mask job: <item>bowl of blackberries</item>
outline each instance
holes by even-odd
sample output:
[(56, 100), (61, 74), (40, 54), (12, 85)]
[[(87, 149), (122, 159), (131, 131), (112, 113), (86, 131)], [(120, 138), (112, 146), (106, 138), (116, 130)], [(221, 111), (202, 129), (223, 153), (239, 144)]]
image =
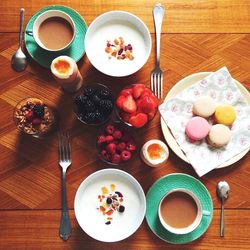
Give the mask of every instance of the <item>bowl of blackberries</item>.
[(107, 86), (97, 83), (93, 84), (89, 84), (85, 86), (75, 95), (73, 107), (74, 107), (74, 111), (78, 119), (83, 123), (89, 125), (99, 125), (105, 123), (111, 117), (114, 106), (114, 98), (111, 91)]
[(98, 136), (96, 142), (98, 157), (104, 162), (111, 165), (118, 165), (123, 164), (129, 162), (133, 158), (137, 151), (137, 146), (131, 128), (121, 122), (117, 121), (112, 123), (106, 124), (104, 128), (100, 131)]

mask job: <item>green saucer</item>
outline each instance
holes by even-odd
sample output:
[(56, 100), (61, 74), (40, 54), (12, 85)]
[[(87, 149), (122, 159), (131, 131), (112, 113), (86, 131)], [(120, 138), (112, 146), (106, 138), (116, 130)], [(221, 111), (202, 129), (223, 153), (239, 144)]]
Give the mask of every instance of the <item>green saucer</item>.
[[(72, 58), (77, 62), (81, 59), (85, 52), (85, 43), (84, 45), (85, 35), (87, 30), (87, 26), (85, 22), (79, 13), (69, 7), (57, 5), (55, 6), (49, 6), (42, 9), (35, 13), (31, 18), (28, 23), (26, 27), (24, 39), (27, 51), (33, 59), (43, 67), (50, 68), (50, 65), (53, 59), (61, 55), (66, 55)], [(73, 20), (75, 24), (76, 28), (76, 35), (73, 42), (69, 48), (61, 52), (49, 52), (39, 47), (36, 43), (33, 37), (27, 34), (26, 35), (26, 31), (32, 31), (33, 25), (35, 20), (39, 15), (48, 10), (59, 10), (63, 11), (69, 15)]]
[[(204, 185), (200, 181), (189, 175), (185, 174), (181, 174), (177, 173), (164, 176), (155, 182), (149, 190), (146, 197), (147, 207), (146, 212), (146, 216), (147, 222), (152, 231), (160, 238), (165, 241), (174, 244), (184, 244), (192, 241), (198, 238), (203, 235), (208, 228), (211, 222), (213, 214), (213, 205), (211, 197), (208, 191)], [(165, 194), (172, 190), (178, 188), (183, 188), (189, 190), (195, 194), (201, 202), (202, 209), (210, 212), (210, 216), (203, 216), (200, 225), (193, 231), (187, 234), (181, 235), (177, 235), (172, 233), (168, 231), (162, 226), (158, 217), (158, 207), (161, 200)]]

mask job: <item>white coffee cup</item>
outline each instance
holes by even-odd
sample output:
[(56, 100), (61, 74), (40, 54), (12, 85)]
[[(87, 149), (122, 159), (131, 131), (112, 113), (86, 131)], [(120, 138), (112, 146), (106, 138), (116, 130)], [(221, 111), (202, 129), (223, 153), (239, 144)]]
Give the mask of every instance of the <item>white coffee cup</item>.
[[(160, 222), (161, 222), (162, 226), (170, 232), (176, 234), (183, 235), (181, 234), (186, 234), (191, 232), (197, 228), (201, 222), (203, 216), (208, 216), (211, 214), (210, 211), (202, 210), (202, 206), (199, 199), (198, 198), (195, 194), (190, 191), (186, 189), (180, 188), (181, 189), (176, 189), (172, 190), (165, 195), (161, 200), (159, 204), (158, 210), (158, 214)], [(161, 206), (164, 199), (171, 194), (175, 192), (182, 192), (187, 194), (193, 199), (196, 204), (197, 208), (197, 215), (193, 222), (189, 226), (181, 228), (176, 228), (166, 223), (166, 222), (163, 218), (161, 211)]]
[[(48, 10), (39, 15), (34, 22), (32, 31), (26, 31), (26, 34), (33, 36), (34, 39), (39, 46), (45, 50), (52, 52), (57, 52), (62, 51), (68, 48), (72, 43), (75, 37), (76, 30), (75, 28), (75, 24), (72, 18), (66, 13), (62, 11), (58, 10)], [(40, 25), (46, 20), (52, 17), (60, 17), (66, 20), (71, 26), (73, 31), (73, 35), (71, 40), (68, 44), (61, 48), (57, 49), (51, 49), (46, 47), (41, 41), (38, 34)]]

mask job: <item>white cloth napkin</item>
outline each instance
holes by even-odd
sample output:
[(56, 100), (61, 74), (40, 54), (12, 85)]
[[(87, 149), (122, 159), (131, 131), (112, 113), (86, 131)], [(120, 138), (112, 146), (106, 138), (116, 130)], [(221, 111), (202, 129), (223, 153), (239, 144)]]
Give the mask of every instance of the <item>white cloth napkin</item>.
[[(248, 105), (226, 67), (224, 67), (216, 72), (212, 73), (207, 77), (184, 90), (175, 97), (159, 106), (159, 110), (164, 120), (170, 129), (180, 147), (185, 154), (198, 175), (201, 176), (216, 168), (223, 163), (250, 147), (250, 106)], [(205, 140), (198, 142), (192, 143), (188, 141), (185, 135), (185, 127), (189, 119), (193, 116), (192, 111), (193, 102), (200, 96), (211, 96), (217, 103), (230, 104), (235, 107), (237, 114), (237, 118), (232, 127), (232, 138), (227, 146), (220, 148), (216, 148), (209, 146)]]

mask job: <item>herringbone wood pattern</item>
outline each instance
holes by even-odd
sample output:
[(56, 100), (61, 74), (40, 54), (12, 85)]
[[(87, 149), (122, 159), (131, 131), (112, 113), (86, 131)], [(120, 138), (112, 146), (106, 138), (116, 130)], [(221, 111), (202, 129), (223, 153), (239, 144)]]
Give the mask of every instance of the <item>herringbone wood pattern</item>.
[[(70, 131), (73, 138), (72, 145), (73, 163), (68, 172), (68, 198), (69, 208), (72, 209), (76, 190), (83, 179), (95, 171), (107, 167), (96, 158), (94, 139), (97, 133), (98, 128), (85, 126), (78, 122), (72, 112), (72, 96), (62, 92), (59, 86), (50, 75), (48, 70), (42, 68), (31, 60), (27, 70), (21, 73), (14, 72), (10, 66), (10, 59), (17, 47), (18, 37), (16, 33), (0, 33), (0, 65), (1, 69), (0, 84), (0, 223), (1, 230), (0, 239), (0, 249), (119, 249), (160, 249), (171, 248), (180, 249), (180, 247), (166, 244), (154, 236), (144, 221), (138, 232), (128, 239), (120, 243), (108, 244), (101, 244), (91, 239), (83, 233), (76, 223), (73, 211), (70, 211), (74, 229), (73, 235), (67, 243), (62, 242), (58, 235), (61, 202), (60, 169), (58, 165), (57, 144), (57, 138), (55, 134), (41, 140), (21, 135), (16, 129), (12, 119), (13, 109), (17, 102), (26, 97), (36, 96), (46, 101), (58, 111), (60, 119), (59, 127)], [(161, 66), (164, 71), (165, 95), (177, 81), (190, 74), (203, 71), (214, 71), (223, 66), (227, 66), (233, 77), (240, 81), (249, 91), (250, 87), (250, 34), (239, 34), (249, 31), (249, 22), (245, 19), (239, 19), (239, 23), (228, 23), (240, 14), (245, 15), (243, 10), (247, 5), (247, 1), (242, 1), (237, 11), (231, 6), (231, 17), (222, 16), (207, 24), (209, 15), (199, 14), (205, 18), (200, 21), (208, 26), (197, 25), (190, 15), (208, 8), (208, 13), (216, 13), (217, 9), (226, 8), (229, 3), (236, 4), (237, 1), (202, 1), (199, 6), (197, 1), (192, 0), (189, 5), (182, 1), (166, 1), (173, 19), (170, 23), (170, 30), (164, 25), (164, 32), (202, 32), (203, 27), (206, 33), (216, 32), (217, 22), (218, 26), (217, 32), (232, 32), (232, 34), (163, 34), (161, 45)], [(230, 248), (247, 249), (250, 244), (249, 222), (250, 218), (250, 158), (249, 154), (229, 168), (213, 171), (201, 179), (211, 193), (216, 208), (212, 224), (207, 233), (198, 240), (184, 247), (198, 249)], [(161, 176), (175, 172), (187, 173), (197, 177), (193, 169), (170, 152), (170, 157), (166, 166), (155, 169), (147, 167), (140, 159), (139, 155), (128, 165), (122, 168), (136, 177), (141, 184), (145, 192)], [(149, 85), (149, 74), (154, 65), (154, 45), (151, 56), (145, 67), (130, 77), (117, 79), (106, 76), (100, 73), (91, 66), (86, 56), (78, 63), (85, 83), (100, 82), (109, 86), (116, 94), (125, 85), (138, 82)], [(81, 14), (87, 18), (88, 24), (97, 14), (112, 9), (124, 9), (134, 12), (144, 19), (153, 32), (153, 25), (150, 13), (153, 2), (148, 2), (140, 11), (131, 1), (121, 4), (92, 4), (83, 5), (76, 0), (71, 7), (79, 8)], [(224, 239), (219, 238), (219, 202), (216, 196), (215, 189), (217, 182), (223, 179), (227, 180), (230, 184), (232, 191), (226, 205), (226, 235)], [(18, 26), (17, 10), (19, 3), (11, 5), (4, 0), (0, 7), (0, 30), (4, 32), (9, 31), (16, 31)], [(138, 131), (139, 147), (148, 139), (156, 138), (164, 140), (160, 127), (160, 118), (159, 113), (150, 125)], [(48, 5), (48, 1), (40, 1), (27, 8), (28, 16), (40, 7)], [(191, 21), (175, 27), (172, 23), (181, 23), (180, 19), (174, 17), (183, 17)], [(228, 20), (220, 23), (215, 20)], [(12, 16), (16, 22), (10, 22)], [(175, 11), (180, 7), (180, 13)]]

